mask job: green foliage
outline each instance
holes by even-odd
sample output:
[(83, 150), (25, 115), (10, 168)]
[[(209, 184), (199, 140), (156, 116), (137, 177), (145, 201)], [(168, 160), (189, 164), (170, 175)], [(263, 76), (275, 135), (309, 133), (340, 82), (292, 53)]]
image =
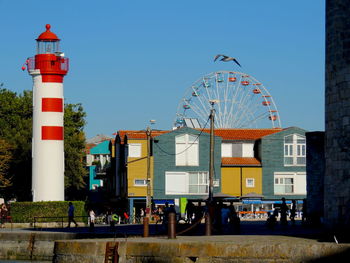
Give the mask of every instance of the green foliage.
[(12, 158), (13, 158), (11, 150), (11, 146), (4, 140), (0, 138), (0, 188), (4, 188), (10, 186), (11, 186), (11, 179), (9, 176), (8, 172)]
[(4, 89), (0, 89), (0, 138), (7, 141), (11, 145), (13, 157), (9, 165), (7, 177), (12, 177), (12, 187), (8, 187), (2, 190), (2, 195), (9, 197), (16, 197), (19, 199), (29, 200), (31, 195), (30, 187), (31, 183), (31, 148), (32, 126), (32, 91), (24, 91), (23, 94), (18, 95), (14, 92)]
[(88, 175), (85, 168), (86, 164), (83, 162), (85, 154), (85, 135), (83, 129), (86, 123), (85, 120), (86, 114), (83, 110), (82, 104), (66, 104), (65, 107), (64, 123), (65, 127), (65, 139), (64, 143), (65, 153), (65, 180), (66, 198), (71, 200), (76, 199), (81, 199), (84, 194), (82, 190), (85, 189), (85, 183), (84, 178)]
[[(44, 219), (37, 219), (37, 222), (44, 222), (57, 221), (58, 218), (63, 217), (63, 221), (67, 221), (69, 201), (51, 201), (49, 202), (16, 202), (11, 204), (10, 211), (10, 215), (12, 216), (13, 222), (18, 223), (30, 223), (34, 221), (34, 217), (48, 217)], [(76, 221), (85, 221), (87, 218), (81, 218), (87, 216), (85, 209), (85, 202), (81, 201), (72, 201), (75, 208), (75, 213)]]
[[(31, 200), (31, 182), (32, 160), (31, 156), (32, 126), (32, 91), (24, 91), (22, 95), (5, 89), (0, 89), (0, 139), (4, 140), (11, 146), (12, 158), (6, 173), (6, 178), (12, 178), (12, 186), (0, 189), (0, 194), (9, 199), (14, 197), (21, 201), (27, 200)], [(85, 137), (83, 130), (86, 123), (85, 120), (86, 115), (81, 104), (65, 104), (64, 120), (65, 130), (65, 139), (64, 143), (65, 151), (65, 175), (66, 199), (72, 200), (85, 199), (82, 190), (85, 186), (84, 179), (87, 174), (83, 160), (84, 159)]]

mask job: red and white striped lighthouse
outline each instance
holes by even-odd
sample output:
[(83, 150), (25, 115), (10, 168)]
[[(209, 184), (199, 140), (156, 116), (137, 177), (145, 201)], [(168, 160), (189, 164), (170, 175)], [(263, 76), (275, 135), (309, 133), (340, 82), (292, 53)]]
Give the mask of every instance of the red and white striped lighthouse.
[(28, 71), (33, 79), (33, 127), (32, 150), (32, 187), (33, 201), (64, 201), (64, 122), (63, 124), (64, 110), (63, 79), (68, 71), (69, 61), (59, 49), (59, 44), (60, 40), (57, 35), (50, 31), (51, 26), (47, 23), (46, 31), (39, 35), (37, 39), (37, 53), (34, 57), (28, 58), (26, 63)]

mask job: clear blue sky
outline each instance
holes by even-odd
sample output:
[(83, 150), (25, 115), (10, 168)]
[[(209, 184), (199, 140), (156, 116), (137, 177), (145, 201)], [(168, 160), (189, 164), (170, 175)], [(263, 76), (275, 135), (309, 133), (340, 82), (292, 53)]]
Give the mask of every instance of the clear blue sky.
[(6, 88), (19, 93), (32, 88), (31, 77), (20, 69), (26, 58), (35, 55), (35, 38), (45, 30), (45, 24), (51, 24), (51, 30), (61, 38), (61, 49), (70, 59), (70, 71), (64, 81), (65, 97), (67, 103), (81, 103), (87, 113), (87, 125), (85, 130), (88, 138), (98, 134), (110, 135), (120, 129), (144, 129), (152, 118), (158, 122), (152, 128), (171, 129), (178, 104), (188, 87), (200, 77), (214, 71), (234, 69), (231, 63), (213, 63), (213, 57), (217, 54), (225, 54), (236, 57), (243, 67), (239, 70), (253, 76), (264, 84), (272, 95), (280, 113), (283, 127), (296, 126), (310, 130), (324, 130), (324, 86), (325, 0), (308, 1), (302, 0), (287, 1), (273, 0), (266, 1), (256, 0), (187, 0), (167, 1), (163, 0), (105, 1), (84, 1), (80, 0), (42, 1), (0, 0), (1, 21), (0, 26), (1, 38), (0, 82), (4, 82)]

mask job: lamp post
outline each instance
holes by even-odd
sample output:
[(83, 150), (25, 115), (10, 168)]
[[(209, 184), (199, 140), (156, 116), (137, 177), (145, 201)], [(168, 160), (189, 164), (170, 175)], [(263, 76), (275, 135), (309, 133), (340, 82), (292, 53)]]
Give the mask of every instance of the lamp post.
[(214, 104), (220, 102), (217, 100), (210, 100), (209, 103), (210, 103), (212, 107), (211, 109), (209, 119), (210, 117), (210, 145), (209, 166), (209, 186), (208, 207), (208, 212), (205, 219), (205, 235), (210, 236), (211, 234), (211, 229), (213, 210), (213, 191), (214, 169), (214, 121), (215, 113)]
[(146, 177), (147, 187), (146, 206), (146, 217), (150, 218), (151, 210), (151, 194), (150, 175), (150, 167), (151, 145), (151, 128), (149, 127), (148, 126), (146, 130), (147, 142), (147, 173)]
[[(148, 237), (149, 235), (149, 223), (151, 215), (151, 173), (150, 169), (151, 165), (150, 158), (151, 160), (151, 129), (149, 126), (146, 128), (147, 146), (147, 165), (146, 180), (147, 184), (146, 203), (146, 213), (143, 224), (144, 228), (143, 237)], [(150, 124), (155, 124), (155, 120), (150, 120)]]

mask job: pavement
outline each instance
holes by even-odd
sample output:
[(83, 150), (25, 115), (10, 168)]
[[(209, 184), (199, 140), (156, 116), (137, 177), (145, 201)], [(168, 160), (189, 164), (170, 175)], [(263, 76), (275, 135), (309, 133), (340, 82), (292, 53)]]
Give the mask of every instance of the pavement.
[[(249, 235), (266, 236), (284, 236), (297, 237), (335, 242), (334, 237), (326, 233), (324, 229), (320, 227), (315, 227), (304, 225), (300, 221), (296, 221), (295, 225), (292, 225), (289, 221), (289, 225), (285, 226), (280, 225), (278, 221), (273, 229), (266, 227), (266, 221), (253, 220), (255, 221), (241, 221), (240, 228), (236, 229), (226, 228), (220, 231), (214, 229), (213, 234), (218, 236), (233, 235), (241, 235), (245, 236)], [(106, 225), (96, 225), (92, 231), (89, 227), (83, 226), (67, 228), (34, 228), (4, 228), (0, 229), (0, 233), (3, 232), (49, 232), (70, 233), (81, 234), (82, 238), (85, 235), (93, 238), (114, 237), (133, 237), (142, 236), (143, 232), (143, 224), (134, 224), (126, 225), (120, 224), (112, 228)], [(161, 225), (150, 224), (150, 236), (167, 236), (166, 228)], [(205, 225), (201, 224), (196, 228), (181, 235), (182, 236), (203, 236), (205, 233)], [(178, 225), (177, 232), (184, 230), (190, 226), (183, 224)], [(342, 243), (342, 239), (340, 236), (337, 241)]]
[[(205, 236), (205, 225), (201, 224), (196, 228), (173, 239), (168, 239), (166, 231), (162, 225), (150, 224), (150, 237), (142, 238), (143, 225), (139, 224), (127, 225), (118, 225), (114, 228), (104, 225), (98, 225), (92, 230), (88, 227), (83, 226), (67, 228), (42, 228), (38, 229), (28, 228), (10, 228), (0, 229), (0, 239), (8, 241), (8, 246), (12, 246), (13, 240), (27, 240), (25, 247), (34, 240), (33, 234), (36, 240), (55, 240), (55, 256), (58, 262), (102, 262), (105, 256), (107, 242), (117, 244), (120, 262), (245, 262), (349, 262), (341, 260), (350, 258), (350, 243), (342, 240), (342, 237), (327, 233), (320, 227), (307, 226), (298, 221), (293, 225), (283, 226), (277, 223), (273, 230), (267, 227), (265, 221), (241, 221), (240, 229), (226, 229), (222, 231), (214, 230), (213, 236)], [(178, 225), (178, 231), (186, 229), (188, 225)], [(42, 250), (37, 247), (33, 250), (37, 253)], [(170, 259), (168, 255), (173, 255)], [(38, 246), (43, 244), (39, 242)], [(309, 261), (315, 259), (318, 261)]]

